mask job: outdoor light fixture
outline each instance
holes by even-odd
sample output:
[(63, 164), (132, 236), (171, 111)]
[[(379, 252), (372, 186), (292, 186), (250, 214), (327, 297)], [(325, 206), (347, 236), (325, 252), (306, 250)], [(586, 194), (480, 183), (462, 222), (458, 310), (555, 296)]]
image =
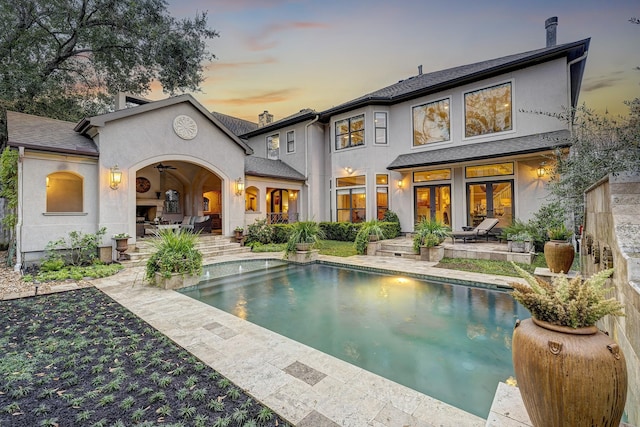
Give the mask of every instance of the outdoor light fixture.
[(538, 178), (542, 178), (545, 174), (545, 162), (542, 162), (536, 170), (536, 171)]
[(122, 173), (117, 164), (110, 168), (110, 188), (116, 190), (119, 186), (122, 180)]
[(346, 166), (348, 167), (345, 167), (346, 172), (349, 174), (350, 174), (354, 171), (353, 170), (350, 166)]
[(235, 192), (237, 196), (241, 196), (243, 192), (244, 188), (244, 184), (241, 177), (239, 177), (239, 178), (235, 180)]
[(399, 180), (398, 179), (397, 184), (398, 189), (402, 190), (403, 186), (403, 180)]

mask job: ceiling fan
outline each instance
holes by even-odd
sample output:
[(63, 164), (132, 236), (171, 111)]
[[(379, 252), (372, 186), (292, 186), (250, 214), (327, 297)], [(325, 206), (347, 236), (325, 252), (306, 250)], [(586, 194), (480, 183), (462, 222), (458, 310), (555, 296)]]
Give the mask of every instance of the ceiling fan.
[(169, 165), (164, 165), (161, 163), (157, 164), (159, 165), (153, 166), (158, 169), (161, 173), (166, 171), (167, 170), (173, 170), (177, 169), (176, 167)]

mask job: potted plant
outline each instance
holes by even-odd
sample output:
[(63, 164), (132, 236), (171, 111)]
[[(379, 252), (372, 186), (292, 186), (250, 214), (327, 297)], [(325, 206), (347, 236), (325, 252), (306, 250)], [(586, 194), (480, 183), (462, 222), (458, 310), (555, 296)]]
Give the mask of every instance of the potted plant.
[(306, 252), (310, 251), (323, 235), (323, 233), (318, 223), (314, 221), (301, 221), (293, 224), (292, 229), (285, 247), (285, 256), (297, 251)]
[(202, 270), (202, 254), (196, 247), (197, 235), (181, 230), (174, 233), (172, 230), (160, 230), (157, 240), (152, 241), (155, 251), (147, 262), (145, 278), (165, 289), (174, 289), (195, 284), (199, 280), (199, 276)]
[(128, 259), (128, 256), (124, 254), (128, 249), (128, 240), (131, 236), (127, 233), (120, 233), (113, 235), (112, 239), (116, 241), (116, 248), (115, 248), (118, 253), (117, 261), (120, 261)]
[(567, 273), (571, 268), (575, 255), (575, 251), (573, 245), (569, 240), (573, 233), (566, 228), (562, 223), (560, 226), (548, 229), (547, 234), (550, 240), (544, 244), (544, 254), (547, 265), (549, 269), (552, 273)]
[(514, 369), (525, 407), (534, 425), (552, 427), (584, 425), (585, 420), (597, 420), (597, 425), (608, 426), (617, 426), (622, 416), (626, 400), (627, 377), (625, 359), (618, 346), (608, 335), (598, 330), (594, 323), (606, 315), (623, 315), (621, 303), (612, 298), (607, 298), (604, 284), (614, 270), (603, 270), (585, 280), (578, 276), (570, 280), (564, 275), (558, 275), (551, 283), (536, 278), (513, 264), (515, 268), (527, 283), (512, 283), (514, 299), (530, 311), (533, 318), (517, 322), (513, 334), (512, 345)]
[(413, 247), (415, 252), (420, 254), (420, 259), (427, 261), (440, 261), (444, 255), (444, 248), (440, 245), (450, 233), (450, 228), (437, 220), (429, 219), (424, 219), (416, 225), (413, 237)]
[(239, 226), (234, 229), (235, 238), (237, 241), (241, 241), (243, 237), (244, 232), (244, 228), (240, 226)]
[(358, 254), (365, 254), (367, 247), (368, 243), (373, 241), (377, 241), (384, 238), (384, 233), (381, 224), (381, 222), (376, 219), (371, 220), (363, 223), (362, 224), (356, 235), (354, 242), (355, 249)]

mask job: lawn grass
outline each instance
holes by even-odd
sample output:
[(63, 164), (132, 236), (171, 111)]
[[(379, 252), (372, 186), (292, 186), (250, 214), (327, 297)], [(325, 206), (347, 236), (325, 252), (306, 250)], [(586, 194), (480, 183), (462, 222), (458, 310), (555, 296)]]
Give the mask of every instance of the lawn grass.
[(0, 425), (33, 426), (43, 425), (124, 426), (132, 425), (145, 426), (287, 426), (285, 421), (241, 390), (227, 379), (95, 288), (86, 289), (0, 302), (0, 316), (3, 320), (0, 342), (4, 354), (0, 361)]
[(345, 241), (325, 240), (321, 240), (318, 246), (319, 253), (323, 255), (329, 255), (343, 257), (347, 257), (352, 256), (357, 254), (354, 244), (354, 242)]
[[(434, 267), (456, 270), (473, 272), (497, 275), (519, 277), (519, 275), (513, 267), (510, 261), (482, 260), (478, 259), (456, 258), (444, 258)], [(515, 263), (520, 267), (533, 274), (536, 267), (546, 267), (546, 263), (543, 254), (536, 254), (533, 264)]]

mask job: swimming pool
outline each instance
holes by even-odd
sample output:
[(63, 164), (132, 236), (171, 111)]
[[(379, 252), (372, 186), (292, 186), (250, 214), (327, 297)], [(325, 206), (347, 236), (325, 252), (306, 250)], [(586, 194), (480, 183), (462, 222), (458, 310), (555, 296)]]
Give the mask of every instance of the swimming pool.
[(472, 287), (429, 282), (407, 277), (387, 275), (317, 264), (303, 266), (265, 260), (206, 267), (210, 279), (180, 292), (232, 314), (484, 418), (487, 417), (497, 384), (513, 375), (511, 356), (511, 336), (515, 319), (529, 317), (529, 313), (504, 292)]

